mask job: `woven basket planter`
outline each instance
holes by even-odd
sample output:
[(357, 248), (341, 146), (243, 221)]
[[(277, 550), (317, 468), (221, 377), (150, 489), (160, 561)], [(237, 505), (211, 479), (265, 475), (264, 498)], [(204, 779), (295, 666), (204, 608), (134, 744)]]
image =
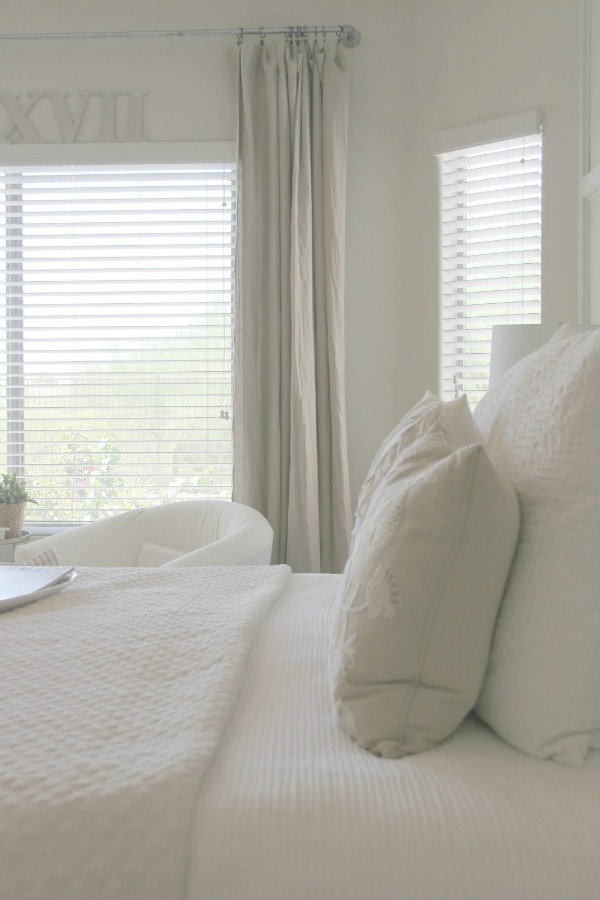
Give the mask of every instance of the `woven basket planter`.
[(26, 504), (10, 503), (0, 503), (0, 527), (8, 528), (6, 535), (6, 539), (12, 539), (20, 536), (23, 530), (23, 526)]

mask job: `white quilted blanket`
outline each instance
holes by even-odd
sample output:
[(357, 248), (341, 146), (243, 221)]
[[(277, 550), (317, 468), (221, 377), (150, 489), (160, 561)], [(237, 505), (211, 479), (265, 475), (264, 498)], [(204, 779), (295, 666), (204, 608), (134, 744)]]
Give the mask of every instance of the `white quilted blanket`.
[(176, 569), (82, 569), (76, 582), (60, 593), (0, 616), (0, 899), (12, 900), (176, 900), (185, 896), (191, 823), (198, 791), (237, 696), (256, 626), (289, 579), (289, 569), (282, 567)]

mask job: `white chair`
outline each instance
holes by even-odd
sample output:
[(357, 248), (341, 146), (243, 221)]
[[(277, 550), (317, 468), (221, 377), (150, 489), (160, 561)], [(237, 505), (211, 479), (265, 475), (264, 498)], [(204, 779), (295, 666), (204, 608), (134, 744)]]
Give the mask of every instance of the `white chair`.
[(221, 500), (188, 500), (134, 510), (19, 545), (15, 551), (15, 563), (24, 563), (48, 548), (54, 550), (63, 565), (109, 567), (154, 566), (257, 565), (268, 565), (271, 558), (273, 531), (267, 520), (257, 511), (242, 504)]

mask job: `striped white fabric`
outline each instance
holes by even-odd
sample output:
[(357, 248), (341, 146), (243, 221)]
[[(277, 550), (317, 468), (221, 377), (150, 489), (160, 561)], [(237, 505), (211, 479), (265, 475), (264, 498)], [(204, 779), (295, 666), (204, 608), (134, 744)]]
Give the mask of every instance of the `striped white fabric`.
[(480, 723), (469, 719), (451, 739), (433, 750), (398, 760), (381, 760), (356, 747), (337, 724), (328, 683), (328, 656), (340, 576), (293, 575), (284, 597), (271, 609), (257, 637), (235, 716), (203, 785), (197, 806), (188, 900), (310, 900), (582, 900), (598, 900), (600, 881), (598, 838), (600, 831), (600, 752), (594, 752), (580, 770), (533, 759), (514, 751)]
[(59, 566), (63, 565), (63, 561), (53, 549), (48, 548), (30, 559), (26, 564), (28, 566)]

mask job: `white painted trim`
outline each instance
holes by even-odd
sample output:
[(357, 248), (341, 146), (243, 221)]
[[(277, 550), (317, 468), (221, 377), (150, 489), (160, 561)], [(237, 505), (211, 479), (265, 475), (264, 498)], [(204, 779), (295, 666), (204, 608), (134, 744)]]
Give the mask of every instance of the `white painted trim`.
[(580, 147), (580, 164), (582, 178), (590, 171), (590, 109), (591, 87), (591, 5), (590, 0), (580, 0), (580, 102), (579, 109), (581, 146)]
[(137, 143), (25, 144), (0, 144), (0, 165), (16, 165), (20, 164), (41, 165), (102, 164), (106, 165), (124, 163), (186, 163), (219, 162), (230, 163), (236, 161), (235, 141), (177, 142), (148, 142)]
[(580, 323), (588, 323), (590, 319), (590, 294), (589, 275), (590, 259), (589, 236), (590, 204), (600, 185), (600, 172), (597, 168), (590, 172), (590, 147), (591, 47), (591, 0), (580, 0), (580, 96), (579, 119), (580, 153), (579, 152), (580, 168), (578, 257), (579, 266), (578, 281), (578, 315)]
[(600, 164), (591, 170), (582, 178), (581, 185), (581, 196), (583, 200), (589, 202), (595, 199), (600, 191)]
[(436, 132), (428, 138), (433, 155), (438, 155), (487, 143), (525, 136), (541, 131), (542, 125), (542, 117), (541, 110), (537, 109), (513, 115)]

